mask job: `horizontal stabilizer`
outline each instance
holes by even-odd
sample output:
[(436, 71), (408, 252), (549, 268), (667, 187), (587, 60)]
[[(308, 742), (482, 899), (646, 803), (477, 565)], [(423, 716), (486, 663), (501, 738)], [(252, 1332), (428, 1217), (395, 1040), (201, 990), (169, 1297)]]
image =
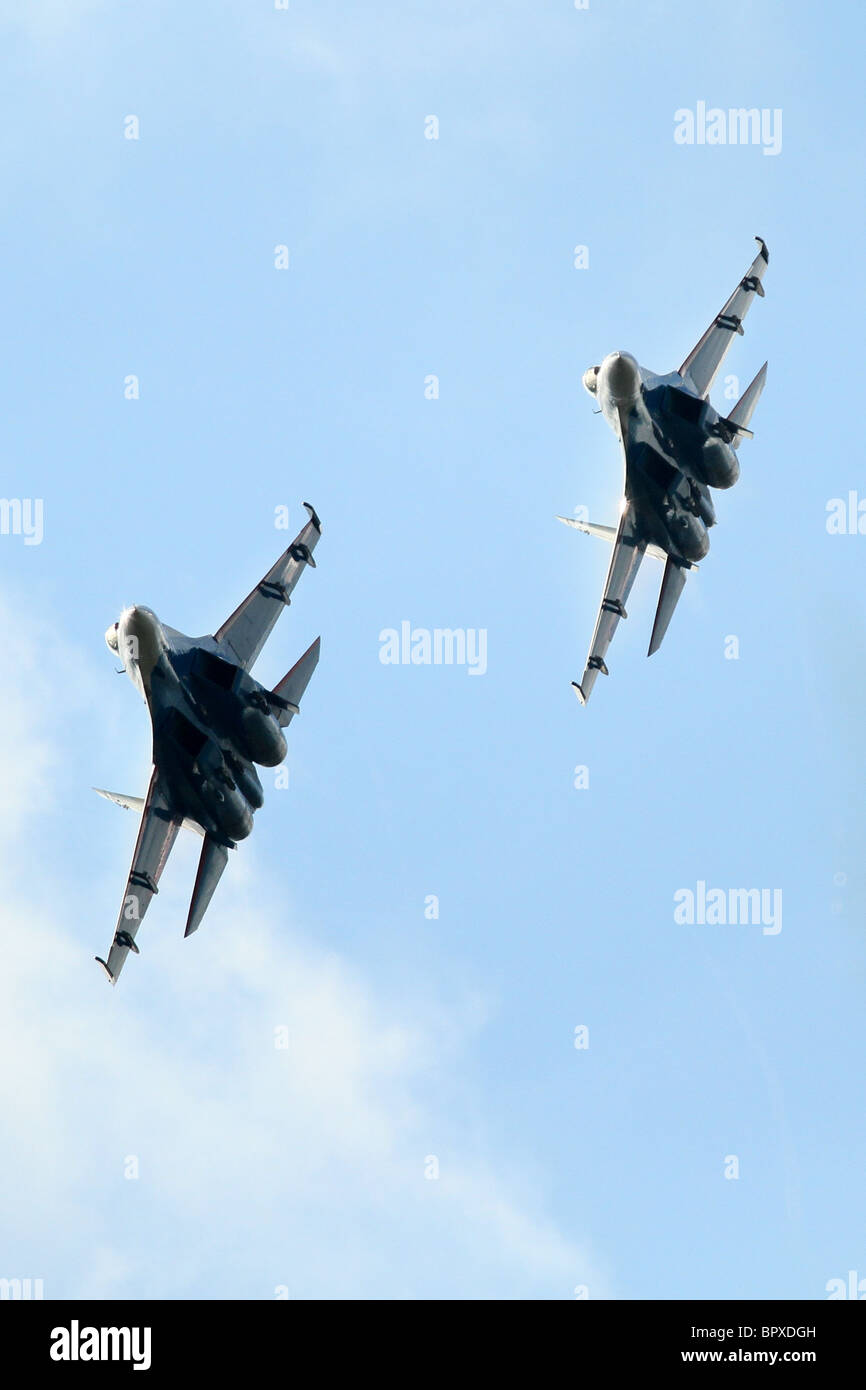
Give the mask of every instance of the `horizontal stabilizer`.
[(299, 704), (319, 660), (321, 638), (317, 638), (276, 687), (272, 693), (285, 705), (278, 712), (280, 727), (286, 727), (290, 722), (293, 715), (299, 712)]
[(735, 449), (743, 436), (752, 437), (752, 433), (747, 428), (758, 402), (766, 382), (768, 364), (765, 362), (728, 417), (727, 423), (736, 429), (736, 434), (731, 443)]
[(572, 518), (556, 516), (562, 523), (588, 534), (593, 535), (613, 543), (617, 533), (617, 528), (593, 523), (585, 522)]
[[(605, 540), (612, 544), (616, 540), (617, 528), (593, 523), (580, 521), (576, 519), (560, 516), (556, 516), (558, 520), (569, 526), (588, 534)], [(665, 561), (668, 554), (660, 547), (650, 543), (646, 546), (646, 554)]]
[(224, 846), (207, 836), (203, 845), (184, 935), (188, 938), (199, 926), (227, 862), (228, 852)]
[[(125, 809), (129, 809), (141, 813), (144, 806), (144, 798), (113, 793), (103, 789), (92, 788), (102, 797)], [(182, 827), (192, 831), (201, 837), (205, 834), (204, 829), (196, 822), (189, 818), (185, 818), (182, 823)]]
[(660, 648), (671, 618), (686, 581), (686, 570), (672, 556), (668, 556), (663, 577), (648, 654), (652, 655)]

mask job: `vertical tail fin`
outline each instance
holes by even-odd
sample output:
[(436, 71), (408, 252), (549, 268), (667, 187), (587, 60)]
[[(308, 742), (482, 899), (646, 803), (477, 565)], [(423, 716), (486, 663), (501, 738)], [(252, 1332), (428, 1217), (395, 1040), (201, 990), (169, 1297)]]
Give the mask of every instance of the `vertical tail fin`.
[(766, 383), (768, 363), (766, 361), (762, 367), (734, 407), (727, 419), (727, 423), (737, 427), (737, 432), (732, 441), (732, 447), (737, 448), (742, 437), (749, 437), (751, 432), (747, 428)]
[(317, 638), (275, 688), (273, 693), (289, 707), (279, 711), (279, 724), (284, 728), (289, 724), (294, 714), (298, 712), (299, 704), (318, 662), (321, 638)]
[(197, 930), (211, 899), (216, 886), (227, 863), (228, 853), (225, 847), (209, 837), (205, 836), (184, 935), (187, 937)]
[(649, 647), (648, 655), (654, 654), (660, 647), (677, 603), (686, 581), (686, 570), (669, 554), (666, 562), (654, 624)]

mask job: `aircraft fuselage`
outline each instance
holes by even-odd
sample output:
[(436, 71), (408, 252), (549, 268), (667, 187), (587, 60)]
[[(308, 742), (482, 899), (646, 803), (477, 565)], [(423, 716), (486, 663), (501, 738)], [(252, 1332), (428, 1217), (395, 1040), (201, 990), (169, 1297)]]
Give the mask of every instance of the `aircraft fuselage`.
[(229, 658), (212, 637), (194, 639), (162, 625), (151, 609), (133, 605), (106, 634), (107, 644), (121, 656), (125, 670), (149, 706), (153, 733), (153, 761), (163, 775), (177, 813), (198, 823), (216, 842), (229, 846), (251, 834), (254, 812), (263, 804), (263, 790), (254, 764), (276, 766), (286, 754), (286, 740), (278, 718), (281, 701)]
[(629, 353), (615, 352), (606, 357), (599, 367), (586, 373), (584, 380), (622, 446), (625, 463), (625, 498), (633, 503), (644, 538), (681, 561), (694, 565), (709, 551), (708, 529), (716, 520), (709, 487), (730, 487), (740, 474), (736, 457), (725, 431), (725, 423), (709, 403), (698, 396), (677, 371), (660, 377), (644, 368)]

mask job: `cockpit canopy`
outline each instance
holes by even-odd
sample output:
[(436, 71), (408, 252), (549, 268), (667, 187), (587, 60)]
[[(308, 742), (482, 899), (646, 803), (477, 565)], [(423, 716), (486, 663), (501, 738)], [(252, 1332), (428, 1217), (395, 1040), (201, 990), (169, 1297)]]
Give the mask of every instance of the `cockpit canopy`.
[(113, 622), (106, 631), (105, 636), (105, 640), (109, 648), (116, 653), (118, 650), (118, 636), (119, 622)]
[(599, 364), (587, 369), (582, 378), (585, 389), (591, 394), (595, 395), (597, 390), (597, 379), (600, 368)]

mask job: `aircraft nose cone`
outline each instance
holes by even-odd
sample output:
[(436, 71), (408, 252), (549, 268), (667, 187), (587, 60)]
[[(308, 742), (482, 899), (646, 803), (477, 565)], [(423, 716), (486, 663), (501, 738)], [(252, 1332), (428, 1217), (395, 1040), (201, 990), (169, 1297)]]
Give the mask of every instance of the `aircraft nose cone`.
[(139, 668), (147, 678), (159, 660), (165, 645), (161, 627), (155, 614), (149, 608), (135, 605), (129, 608), (122, 614), (118, 628), (119, 647), (128, 670), (131, 663)]
[(638, 393), (640, 384), (639, 370), (636, 360), (628, 353), (617, 351), (607, 357), (603, 365), (605, 384), (610, 395), (617, 400), (633, 399)]
[(122, 624), (128, 632), (141, 636), (148, 635), (155, 635), (159, 630), (159, 622), (152, 610), (146, 607), (138, 605), (133, 605), (122, 615)]

